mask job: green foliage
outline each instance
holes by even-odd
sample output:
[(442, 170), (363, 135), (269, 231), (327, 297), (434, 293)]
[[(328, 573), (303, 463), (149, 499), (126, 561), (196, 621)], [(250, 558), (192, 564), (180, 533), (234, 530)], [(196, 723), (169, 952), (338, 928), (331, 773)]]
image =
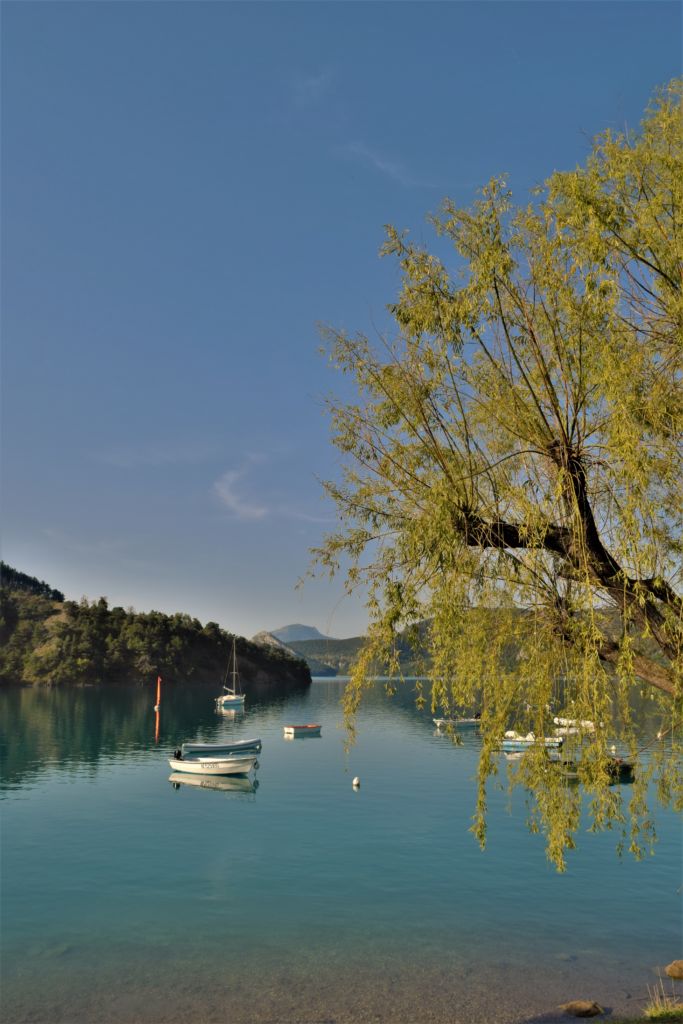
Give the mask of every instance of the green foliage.
[(20, 590), (55, 601), (64, 601), (64, 596), (61, 592), (50, 587), (46, 583), (26, 574), (20, 572), (0, 560), (0, 582), (3, 587), (14, 590)]
[(645, 1019), (663, 1022), (683, 1022), (683, 1005), (678, 998), (672, 982), (670, 994), (666, 991), (661, 977), (658, 983), (653, 989), (648, 988), (650, 998), (644, 1010)]
[[(15, 590), (14, 581), (24, 575), (13, 571), (14, 575), (4, 575), (0, 592), (0, 683), (70, 684), (147, 683), (160, 673), (166, 681), (219, 683), (225, 673), (233, 638), (212, 621), (204, 625), (185, 613), (166, 615), (159, 612), (138, 613), (118, 607), (109, 609), (106, 599), (59, 602), (35, 594), (21, 583)], [(280, 649), (265, 649), (242, 638), (237, 638), (237, 649), (245, 682), (261, 673), (304, 684), (311, 681), (306, 664)]]
[[(374, 348), (365, 336), (327, 330), (333, 364), (354, 381), (359, 397), (355, 404), (330, 403), (335, 444), (347, 458), (343, 482), (325, 485), (337, 504), (344, 527), (315, 552), (320, 565), (332, 574), (348, 563), (347, 587), (367, 586), (371, 629), (344, 700), (350, 722), (373, 665), (380, 662), (401, 673), (398, 636), (427, 619), (433, 708), (447, 715), (459, 707), (481, 706), (483, 743), (479, 803), (473, 830), (484, 843), (487, 781), (497, 768), (496, 748), (506, 728), (549, 736), (553, 713), (597, 723), (581, 737), (581, 778), (595, 829), (615, 827), (637, 857), (655, 838), (644, 794), (652, 776), (663, 799), (682, 805), (679, 767), (683, 684), (683, 601), (676, 587), (681, 567), (683, 388), (683, 141), (681, 129), (681, 82), (675, 81), (654, 98), (639, 133), (598, 137), (586, 167), (552, 177), (527, 206), (515, 208), (504, 179), (491, 180), (471, 210), (460, 209), (448, 199), (430, 223), (454, 249), (453, 268), (391, 227), (383, 251), (398, 261), (402, 275), (400, 295), (390, 307), (396, 332)], [(545, 834), (549, 857), (561, 869), (579, 823), (579, 800), (540, 750), (530, 750), (510, 779), (533, 794), (532, 826)], [(616, 737), (635, 757), (637, 748), (630, 708), (630, 694), (644, 680), (661, 706), (663, 742), (637, 774), (628, 815), (608, 776), (607, 736)]]

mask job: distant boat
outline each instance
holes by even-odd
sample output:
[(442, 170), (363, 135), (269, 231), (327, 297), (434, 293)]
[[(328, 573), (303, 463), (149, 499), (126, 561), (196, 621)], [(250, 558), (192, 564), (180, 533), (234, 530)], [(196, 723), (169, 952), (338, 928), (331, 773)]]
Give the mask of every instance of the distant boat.
[(287, 725), (284, 726), (284, 738), (291, 738), (309, 736), (320, 736), (321, 724), (311, 724)]
[[(572, 729), (576, 732), (581, 731), (586, 731), (591, 732), (595, 731), (595, 723), (591, 720), (579, 720), (556, 716), (553, 720), (556, 725), (568, 729)], [(558, 729), (555, 734), (560, 734)], [(570, 735), (573, 733), (566, 733)]]
[(196, 774), (188, 774), (174, 771), (168, 778), (174, 789), (179, 788), (181, 784), (199, 788), (238, 793), (254, 793), (259, 786), (258, 780), (252, 780), (244, 776), (221, 777)]
[(222, 743), (183, 743), (181, 749), (183, 758), (190, 756), (214, 756), (220, 754), (242, 753), (249, 752), (259, 753), (262, 748), (262, 742), (260, 738), (229, 741)]
[[(216, 704), (219, 710), (232, 710), (243, 707), (245, 702), (245, 697), (241, 690), (241, 686), (237, 667), (236, 646), (236, 640), (233, 636), (232, 655), (225, 676), (223, 686), (223, 692), (216, 700)], [(231, 678), (231, 686), (226, 685), (229, 674)]]
[[(635, 767), (633, 762), (621, 758), (613, 757), (609, 757), (607, 764), (607, 770), (612, 783), (629, 783), (634, 781)], [(559, 761), (561, 775), (562, 773), (567, 779), (578, 780), (580, 773), (579, 764), (574, 761)]]
[(522, 751), (536, 745), (548, 748), (560, 748), (563, 743), (563, 737), (541, 737), (537, 738), (533, 732), (528, 733), (526, 736), (522, 736), (511, 729), (505, 735), (501, 742), (500, 747), (503, 751), (512, 752)]
[(447, 729), (449, 726), (462, 728), (475, 727), (481, 725), (481, 719), (478, 717), (460, 717), (458, 718), (434, 718), (433, 722), (437, 729)]
[(210, 756), (204, 757), (200, 756), (185, 758), (170, 758), (168, 762), (173, 771), (198, 775), (220, 776), (233, 775), (246, 775), (253, 768), (257, 768), (259, 764), (255, 754), (243, 754)]

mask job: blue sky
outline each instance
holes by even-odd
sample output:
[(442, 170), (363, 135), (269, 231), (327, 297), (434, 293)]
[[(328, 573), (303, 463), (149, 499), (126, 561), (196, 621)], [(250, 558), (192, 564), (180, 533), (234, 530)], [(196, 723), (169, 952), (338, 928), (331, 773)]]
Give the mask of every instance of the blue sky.
[(681, 72), (681, 8), (676, 2), (537, 2), (401, 3), (5, 2), (2, 6), (2, 319), (3, 423), (2, 558), (46, 580), (73, 598), (107, 596), (112, 604), (190, 613), (246, 635), (298, 620), (337, 637), (361, 633), (366, 621), (361, 598), (344, 598), (341, 582), (316, 581), (294, 590), (309, 564), (309, 551), (335, 523), (318, 481), (339, 474), (322, 397), (343, 387), (319, 352), (318, 323), (370, 332), (383, 323), (398, 280), (395, 267), (377, 256), (388, 221), (429, 241), (425, 217), (447, 195), (467, 205), (487, 178), (505, 171), (519, 199), (554, 170), (582, 162), (595, 132), (637, 124), (653, 89)]

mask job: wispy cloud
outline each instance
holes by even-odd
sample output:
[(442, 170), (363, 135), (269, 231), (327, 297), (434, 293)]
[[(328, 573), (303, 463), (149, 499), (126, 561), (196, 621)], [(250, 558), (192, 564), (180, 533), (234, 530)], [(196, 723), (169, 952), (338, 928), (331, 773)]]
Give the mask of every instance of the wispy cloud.
[(310, 524), (317, 524), (329, 526), (336, 522), (336, 518), (332, 515), (317, 514), (302, 510), (286, 502), (281, 501), (274, 497), (270, 501), (256, 500), (249, 493), (249, 483), (248, 478), (250, 466), (265, 461), (265, 456), (255, 454), (247, 457), (247, 464), (235, 469), (226, 470), (213, 484), (213, 490), (223, 506), (230, 512), (233, 518), (243, 521), (255, 522), (266, 520), (290, 520)]
[(107, 449), (96, 454), (97, 461), (113, 466), (124, 469), (182, 464), (198, 464), (215, 457), (217, 450), (215, 445), (199, 442), (156, 442), (152, 441), (134, 445), (118, 446)]
[(317, 73), (309, 74), (298, 74), (293, 83), (293, 97), (295, 105), (300, 108), (309, 108), (318, 104), (328, 92), (334, 76), (332, 70), (327, 67)]
[(404, 187), (437, 187), (433, 181), (424, 179), (416, 175), (401, 161), (363, 143), (356, 141), (341, 146), (337, 151), (343, 158), (357, 162), (371, 168), (388, 177)]
[(266, 517), (268, 513), (267, 507), (252, 503), (241, 495), (239, 485), (245, 475), (245, 470), (228, 470), (214, 484), (214, 490), (222, 503), (237, 519), (249, 521), (260, 520)]

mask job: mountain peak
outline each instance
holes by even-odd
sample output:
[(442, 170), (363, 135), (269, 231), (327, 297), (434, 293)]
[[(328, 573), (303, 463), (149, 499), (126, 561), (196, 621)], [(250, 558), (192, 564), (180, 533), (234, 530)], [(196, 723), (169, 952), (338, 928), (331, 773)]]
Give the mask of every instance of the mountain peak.
[(292, 642), (307, 640), (318, 640), (333, 639), (321, 633), (316, 627), (297, 623), (284, 626), (274, 630), (269, 631), (272, 636), (286, 644)]

